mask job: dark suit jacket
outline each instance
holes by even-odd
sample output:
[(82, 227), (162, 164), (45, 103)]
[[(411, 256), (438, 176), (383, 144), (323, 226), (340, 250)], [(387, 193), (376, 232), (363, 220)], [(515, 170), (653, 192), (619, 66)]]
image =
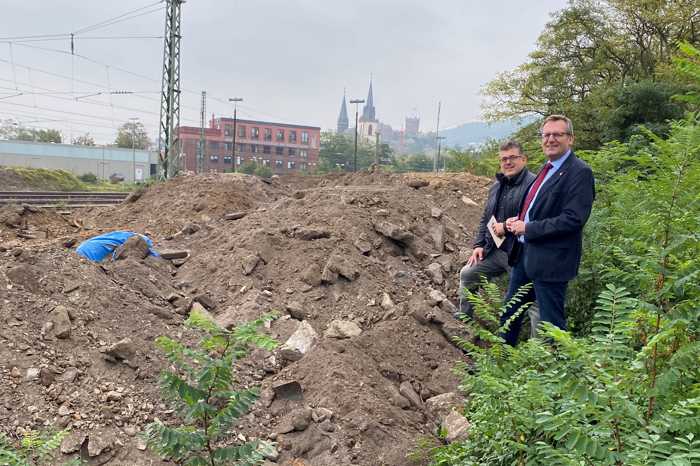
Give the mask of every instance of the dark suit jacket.
[[(572, 280), (577, 274), (582, 252), (582, 230), (590, 215), (595, 193), (593, 174), (589, 166), (579, 159), (572, 151), (565, 163), (542, 186), (530, 210), (529, 221), (526, 227), (525, 239), (528, 251), (524, 258), (525, 273), (533, 280), (562, 282)], [(510, 255), (511, 266), (521, 259), (521, 243), (517, 242)]]

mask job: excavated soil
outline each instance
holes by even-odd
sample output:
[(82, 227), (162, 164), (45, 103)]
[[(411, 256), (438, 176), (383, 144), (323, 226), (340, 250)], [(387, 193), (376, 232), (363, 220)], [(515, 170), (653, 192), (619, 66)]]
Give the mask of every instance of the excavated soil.
[[(256, 350), (239, 366), (238, 379), (242, 386), (261, 385), (263, 395), (253, 411), (242, 420), (235, 435), (275, 440), (278, 452), (267, 464), (322, 465), (413, 465), (406, 455), (423, 443), (438, 442), (438, 417), (424, 401), (458, 390), (453, 368), (465, 356), (450, 341), (451, 336), (468, 336), (452, 315), (457, 297), (458, 271), (470, 252), (468, 245), (479, 218), (490, 180), (465, 174), (444, 175), (364, 173), (267, 179), (231, 174), (184, 176), (148, 188), (115, 207), (84, 209), (67, 215), (7, 206), (0, 213), (0, 429), (14, 439), (29, 429), (66, 428), (72, 432), (60, 448), (68, 458), (79, 454), (92, 465), (168, 465), (146, 450), (138, 434), (150, 421), (176, 422), (172, 408), (162, 400), (157, 383), (166, 363), (154, 346), (154, 339), (162, 334), (192, 343), (198, 335), (181, 325), (194, 301), (203, 304), (221, 325), (231, 326), (274, 310), (280, 316), (265, 330), (283, 344), (301, 327), (316, 333), (312, 348), (302, 353)], [(149, 234), (159, 251), (189, 251), (187, 259), (137, 258), (93, 263), (75, 255), (74, 246), (87, 237), (117, 229)], [(288, 399), (278, 387), (285, 382), (298, 382), (304, 399)]]

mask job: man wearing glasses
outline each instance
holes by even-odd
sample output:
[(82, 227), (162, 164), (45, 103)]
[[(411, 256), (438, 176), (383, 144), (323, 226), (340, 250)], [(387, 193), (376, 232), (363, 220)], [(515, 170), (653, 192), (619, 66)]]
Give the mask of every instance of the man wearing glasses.
[(496, 181), (489, 190), (487, 201), (473, 245), (473, 251), (467, 263), (460, 271), (460, 289), (459, 310), (456, 317), (461, 318), (465, 315), (472, 317), (473, 313), (471, 305), (462, 293), (465, 288), (472, 290), (478, 286), (482, 276), (491, 279), (509, 272), (508, 255), (516, 237), (505, 230), (505, 222), (507, 218), (517, 215), (520, 204), (528, 187), (536, 177), (527, 168), (527, 159), (520, 144), (510, 139), (499, 147), (500, 172), (496, 176)]
[[(541, 131), (541, 142), (543, 151), (548, 160), (530, 186), (516, 216), (506, 219), (506, 229), (517, 237), (509, 257), (512, 270), (506, 302), (510, 301), (520, 287), (528, 283), (534, 284), (527, 294), (509, 306), (501, 317), (501, 325), (509, 320), (524, 303), (536, 301), (539, 307), (540, 322), (549, 322), (562, 329), (566, 329), (566, 318), (564, 308), (567, 283), (577, 275), (582, 250), (582, 230), (589, 217), (595, 195), (593, 174), (589, 166), (575, 156), (571, 148), (574, 141), (573, 127), (571, 121), (563, 115), (551, 115), (545, 119)], [(508, 344), (516, 345), (524, 314), (520, 313), (511, 323), (509, 329), (503, 336)]]

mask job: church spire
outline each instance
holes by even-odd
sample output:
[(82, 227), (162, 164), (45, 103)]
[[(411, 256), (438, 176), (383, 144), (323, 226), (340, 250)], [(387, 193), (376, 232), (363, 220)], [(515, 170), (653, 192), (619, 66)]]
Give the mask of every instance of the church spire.
[(370, 75), (370, 81), (368, 94), (365, 105), (364, 105), (361, 119), (364, 121), (376, 121), (375, 106), (374, 108), (373, 99), (372, 78)]
[(346, 103), (346, 100), (345, 89), (343, 97), (340, 111), (337, 122), (337, 133), (341, 133), (346, 132), (349, 126), (349, 122)]

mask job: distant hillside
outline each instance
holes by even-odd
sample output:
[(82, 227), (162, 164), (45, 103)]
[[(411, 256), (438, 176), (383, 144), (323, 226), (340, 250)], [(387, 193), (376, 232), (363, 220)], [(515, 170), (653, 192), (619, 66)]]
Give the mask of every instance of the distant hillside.
[(519, 122), (509, 120), (507, 121), (491, 123), (483, 122), (474, 122), (466, 123), (456, 127), (443, 130), (440, 131), (440, 135), (445, 137), (443, 144), (450, 147), (458, 146), (465, 147), (472, 145), (478, 145), (483, 143), (490, 139), (502, 140), (516, 131), (521, 127), (529, 123), (530, 119)]

